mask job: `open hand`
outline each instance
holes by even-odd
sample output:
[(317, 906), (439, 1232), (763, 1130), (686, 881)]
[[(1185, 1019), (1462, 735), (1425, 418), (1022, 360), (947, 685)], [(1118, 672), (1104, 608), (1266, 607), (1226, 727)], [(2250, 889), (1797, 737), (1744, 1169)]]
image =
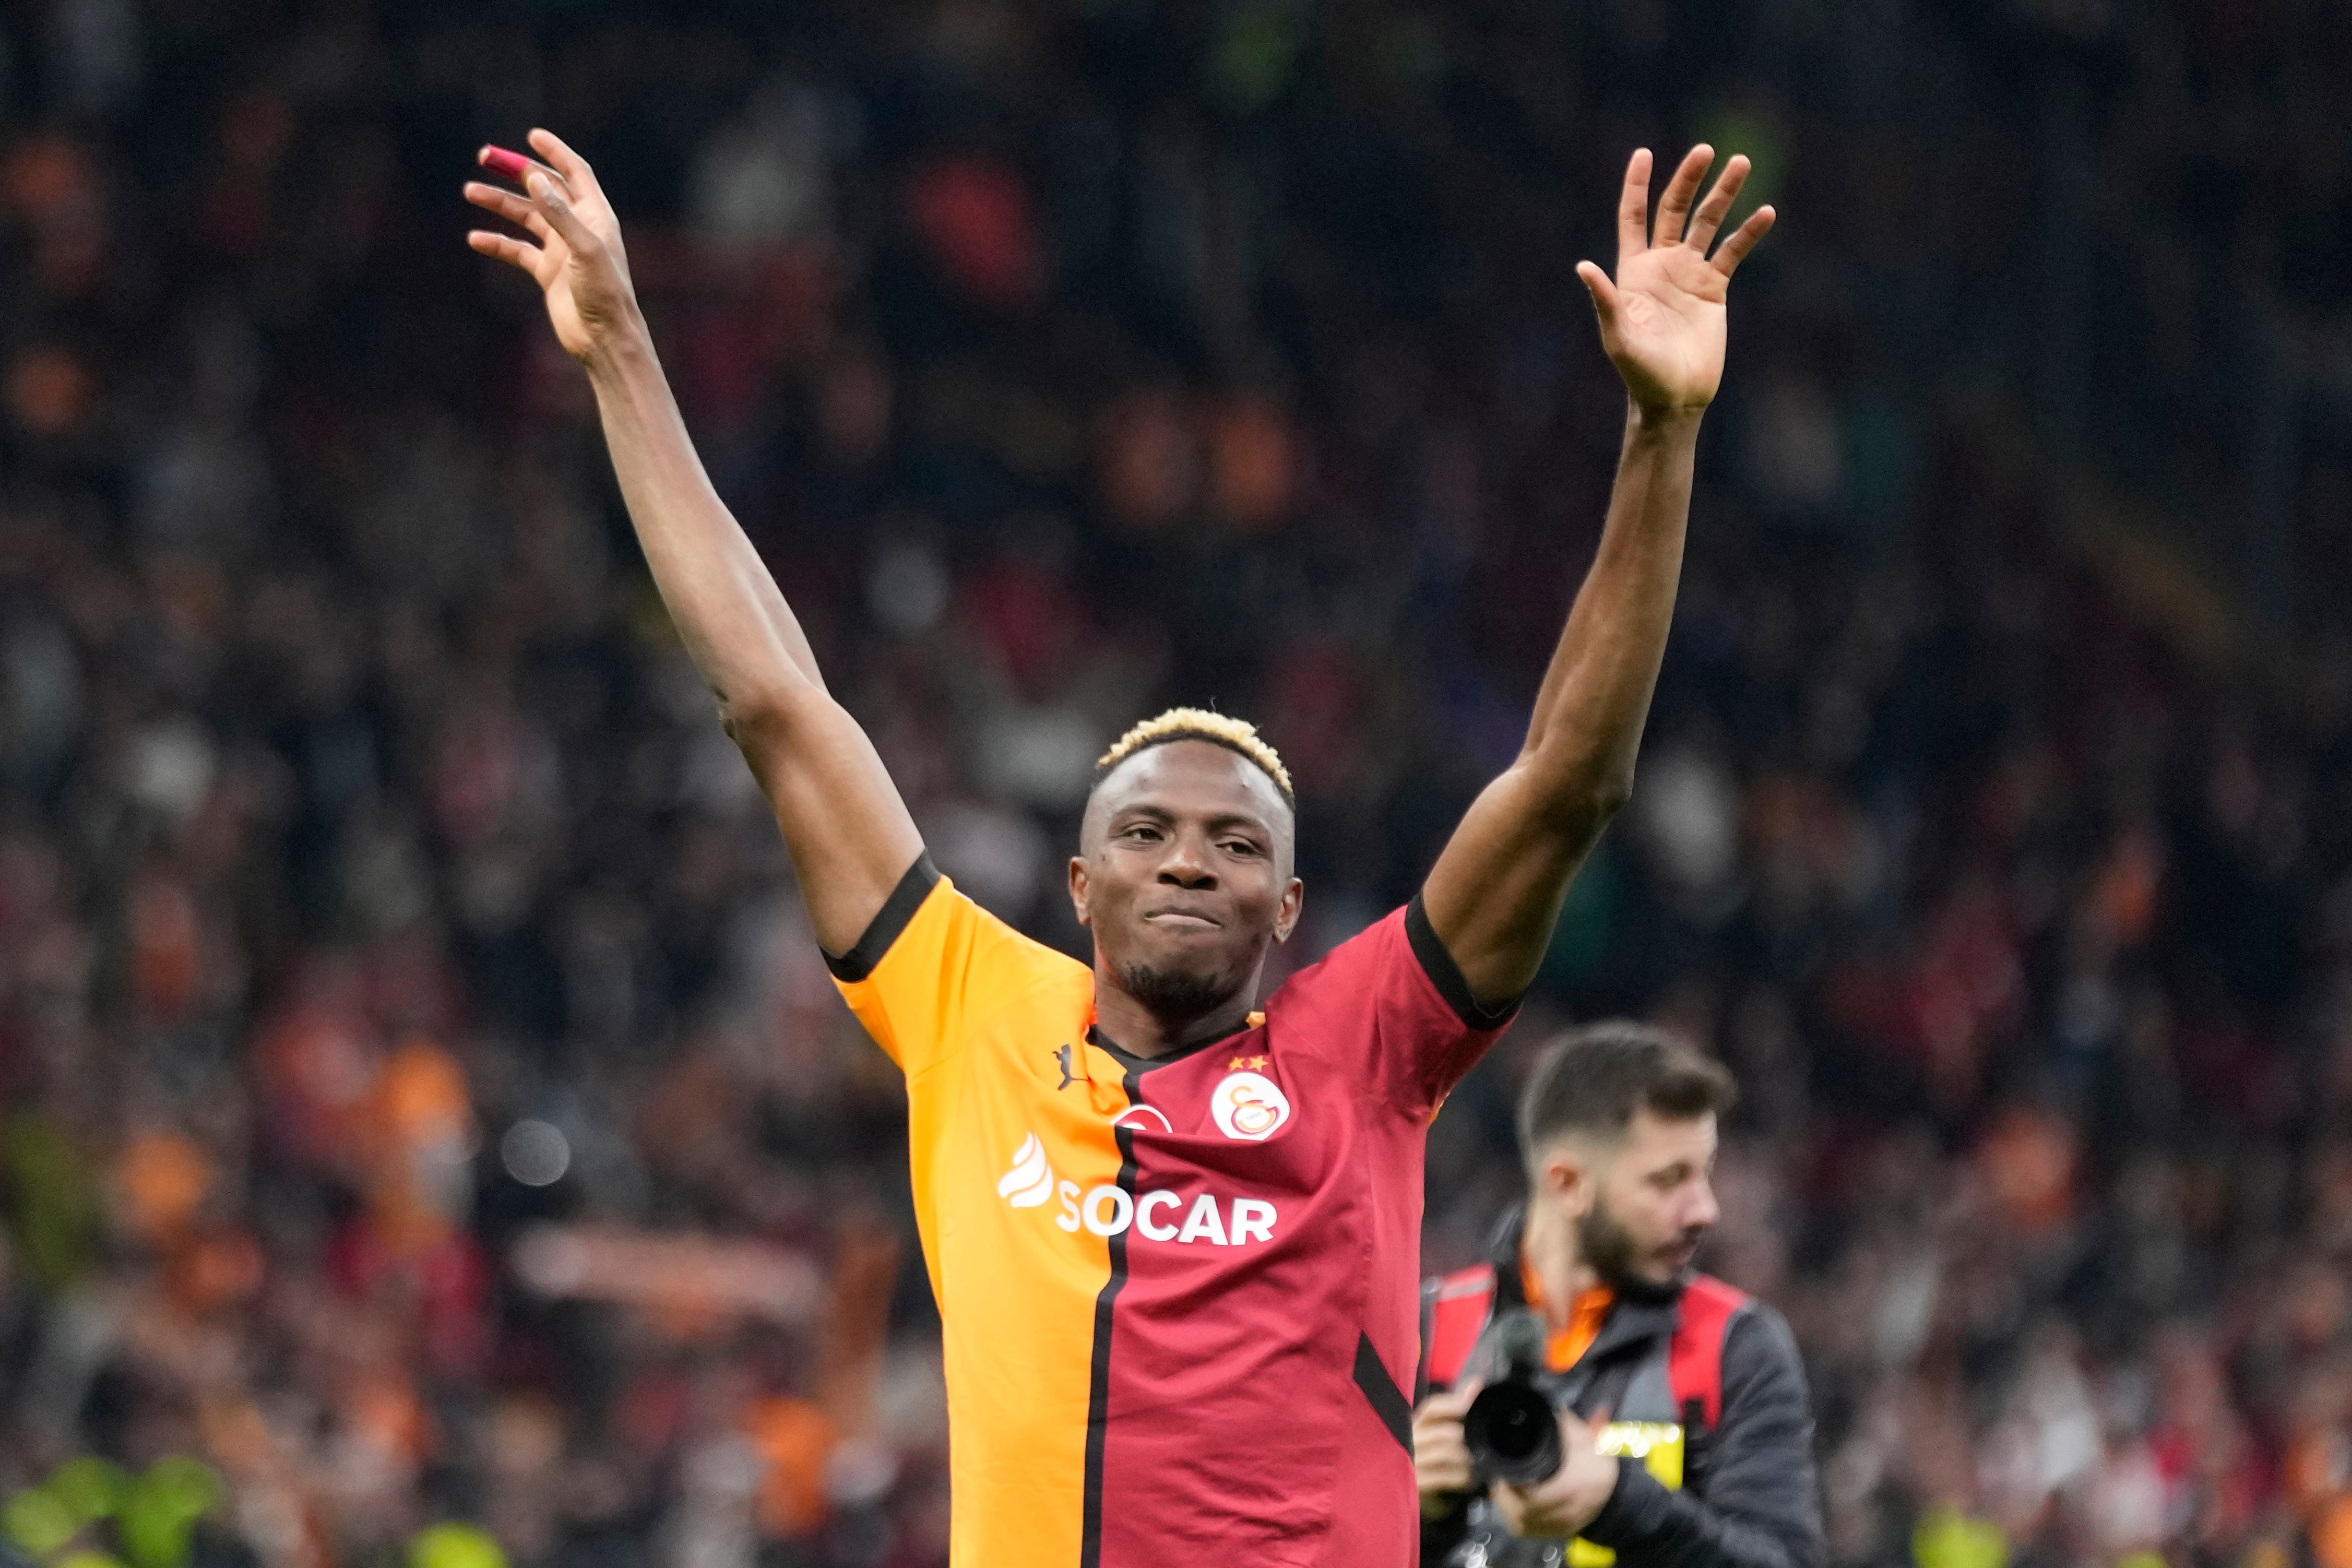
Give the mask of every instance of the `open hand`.
[(1712, 401), (1719, 385), (1726, 353), (1726, 300), (1731, 274), (1775, 222), (1771, 206), (1759, 207), (1709, 257), (1707, 253), (1749, 172), (1749, 160), (1735, 155), (1694, 216), (1693, 202), (1715, 154), (1704, 142), (1687, 153), (1664, 188), (1653, 233), (1647, 212), (1653, 158), (1647, 149), (1636, 151), (1629, 161), (1618, 214), (1619, 247), (1615, 279), (1592, 261), (1580, 261), (1575, 269), (1592, 297), (1606, 350), (1637, 404), (1653, 410), (1696, 410)]
[(467, 241), (478, 252), (505, 261), (530, 276), (542, 290), (551, 321), (562, 346), (577, 360), (587, 360), (636, 321), (636, 307), (618, 223), (589, 164), (552, 132), (541, 129), (530, 132), (528, 143), (545, 161), (523, 171), (524, 195), (478, 181), (464, 186), (466, 200), (525, 229), (537, 243), (487, 230), (470, 230)]
[(1559, 1415), (1564, 1458), (1559, 1468), (1543, 1481), (1524, 1489), (1497, 1483), (1489, 1489), (1489, 1500), (1509, 1533), (1528, 1539), (1565, 1539), (1573, 1537), (1597, 1517), (1614, 1491), (1620, 1470), (1619, 1459), (1599, 1453), (1598, 1441), (1611, 1416), (1605, 1408), (1584, 1419), (1564, 1410)]

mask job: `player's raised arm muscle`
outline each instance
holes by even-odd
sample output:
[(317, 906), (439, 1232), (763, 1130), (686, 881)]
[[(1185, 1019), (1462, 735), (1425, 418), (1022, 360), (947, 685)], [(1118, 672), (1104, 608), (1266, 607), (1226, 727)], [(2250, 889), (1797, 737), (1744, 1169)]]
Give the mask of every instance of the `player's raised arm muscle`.
[(1520, 756), (1478, 796), (1432, 870), (1423, 891), (1428, 921), (1481, 1002), (1516, 998), (1534, 979), (1572, 876), (1633, 785), (1634, 762), (1667, 637), (1679, 578), (1699, 418), (1718, 387), (1725, 359), (1727, 289), (1735, 268), (1773, 223), (1772, 208), (1760, 208), (1708, 255), (1748, 173), (1748, 160), (1736, 156), (1704, 201), (1692, 208), (1714, 153), (1703, 144), (1687, 154), (1663, 193), (1654, 235), (1648, 220), (1649, 153), (1634, 153), (1621, 194), (1617, 277), (1587, 261), (1578, 266), (1599, 318), (1603, 345), (1626, 384), (1630, 400), (1620, 466), (1601, 540), (1542, 682)]
[(525, 185), (522, 194), (478, 181), (465, 186), (467, 200), (525, 230), (528, 238), (480, 229), (467, 236), (473, 248), (523, 270), (541, 287), (558, 341), (589, 373), (615, 472), (648, 566), (686, 647), (716, 698), (720, 716), (770, 799), (791, 852), (818, 942), (835, 954), (852, 948), (922, 848), (913, 822), (863, 730), (828, 693), (806, 638), (774, 580), (710, 483), (687, 432), (638, 310), (618, 225), (590, 166), (552, 133), (534, 130), (530, 143), (544, 163), (485, 148), (484, 166)]

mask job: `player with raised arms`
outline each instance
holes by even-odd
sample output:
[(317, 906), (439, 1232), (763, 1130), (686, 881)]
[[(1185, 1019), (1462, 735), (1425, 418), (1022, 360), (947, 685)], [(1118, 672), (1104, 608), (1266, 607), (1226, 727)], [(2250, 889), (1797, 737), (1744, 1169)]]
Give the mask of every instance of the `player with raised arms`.
[(1246, 723), (1186, 709), (1139, 724), (1104, 755), (1085, 813), (1068, 890), (1095, 946), (1091, 967), (1034, 942), (983, 911), (939, 874), (868, 738), (829, 690), (784, 595), (706, 477), (659, 366), (634, 295), (618, 225), (590, 166), (552, 133), (531, 132), (536, 160), (485, 148), (482, 163), (524, 188), (469, 182), (467, 198), (523, 232), (473, 231), (468, 243), (535, 279), (561, 344), (587, 370), (619, 482), (656, 584), (781, 826), (816, 936), (852, 1009), (907, 1076), (914, 1205), (943, 1325), (950, 1420), (953, 1568), (1197, 1568), (1207, 1563), (1403, 1567), (1415, 1554), (1417, 1506), (1405, 1394), (1414, 1368), (1424, 1129), (1447, 1092), (1496, 1036), (1538, 969), (1572, 875), (1627, 792), (1677, 592), (1699, 417), (1719, 386), (1730, 276), (1773, 222), (1767, 206), (1714, 247), (1748, 168), (1737, 157), (1700, 201), (1712, 151), (1695, 147), (1670, 177), (1650, 223), (1651, 154), (1632, 155), (1619, 207), (1617, 270), (1578, 265), (1630, 403), (1605, 531), (1539, 689), (1522, 752), (1476, 798), (1411, 902), (1293, 976), (1255, 1012), (1265, 956), (1299, 921), (1293, 792), (1278, 756)]

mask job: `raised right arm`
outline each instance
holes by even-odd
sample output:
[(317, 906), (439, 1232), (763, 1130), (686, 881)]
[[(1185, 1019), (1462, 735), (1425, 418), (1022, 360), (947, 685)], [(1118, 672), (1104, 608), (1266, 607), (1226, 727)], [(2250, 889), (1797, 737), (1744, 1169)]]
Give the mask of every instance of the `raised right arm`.
[[(616, 220), (589, 165), (551, 132), (535, 130), (530, 142), (547, 163), (517, 171), (526, 195), (476, 181), (466, 185), (467, 199), (529, 231), (531, 241), (478, 229), (467, 236), (472, 248), (523, 269), (541, 289), (558, 341), (588, 371), (618, 481), (652, 575), (687, 648), (717, 700), (721, 721), (750, 763), (782, 829), (818, 942), (835, 955), (850, 951), (922, 849), (919, 833), (866, 733), (828, 692), (803, 633), (773, 579), (711, 485), (688, 437), (637, 307)], [(484, 163), (503, 174), (499, 156), (486, 150)]]

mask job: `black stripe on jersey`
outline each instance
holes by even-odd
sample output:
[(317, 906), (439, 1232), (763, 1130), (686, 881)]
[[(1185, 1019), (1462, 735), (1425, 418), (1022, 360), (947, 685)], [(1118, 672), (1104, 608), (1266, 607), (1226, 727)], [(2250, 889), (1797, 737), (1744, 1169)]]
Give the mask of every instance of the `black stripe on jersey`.
[(1360, 1331), (1353, 1371), (1354, 1380), (1384, 1426), (1410, 1457), (1412, 1453), (1411, 1406), (1381, 1360), (1368, 1335)]
[[(1097, 1296), (1094, 1321), (1084, 1479), (1080, 1568), (1100, 1568), (1110, 1348), (1115, 1302), (1128, 1276), (1128, 1240), (1131, 1226), (1108, 1238), (1108, 1277)], [(1112, 1129), (1122, 1158), (1116, 1184), (1133, 1201), (1138, 1179), (1133, 1130), (1122, 1124)], [(1131, 1068), (1123, 1077), (1123, 1088), (1130, 1106), (1142, 1103), (1138, 1072)]]
[(927, 850), (920, 852), (853, 947), (842, 956), (823, 953), (828, 970), (837, 980), (853, 984), (867, 978), (912, 919), (940, 878)]
[(1493, 1005), (1479, 1004), (1458, 964), (1433, 929), (1426, 914), (1421, 894), (1416, 892), (1405, 912), (1405, 930), (1411, 948), (1437, 991), (1465, 1026), (1482, 1031), (1498, 1028), (1511, 1018), (1523, 998), (1517, 996)]

